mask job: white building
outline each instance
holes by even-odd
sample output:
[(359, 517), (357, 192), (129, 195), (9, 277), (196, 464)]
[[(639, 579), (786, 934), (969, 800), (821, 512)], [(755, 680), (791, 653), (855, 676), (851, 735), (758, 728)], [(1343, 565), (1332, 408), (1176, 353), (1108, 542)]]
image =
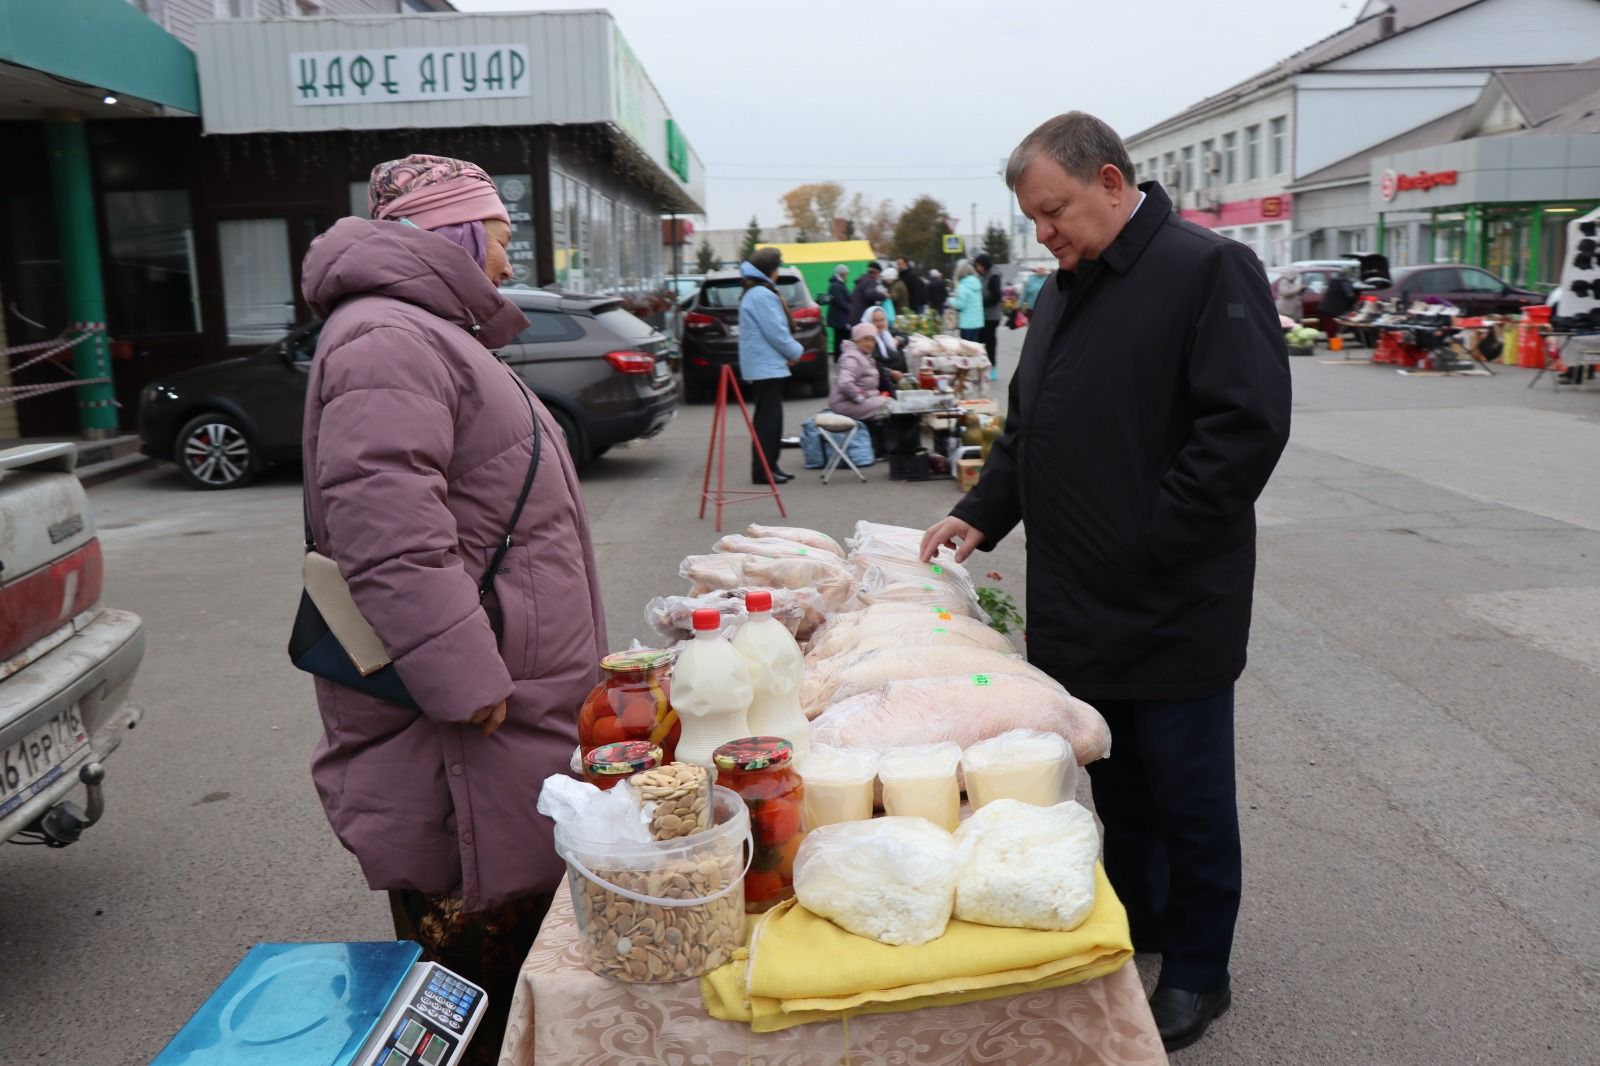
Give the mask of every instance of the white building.
[[(1600, 4), (1590, 0), (1369, 0), (1349, 27), (1301, 50), (1273, 67), (1125, 139), (1141, 180), (1160, 179), (1185, 217), (1253, 246), (1268, 265), (1376, 246), (1375, 220), (1346, 225), (1301, 215), (1299, 181), (1387, 142), (1405, 141), (1414, 131), (1474, 105), (1493, 71), (1584, 62), (1595, 54), (1600, 37)], [(1352, 203), (1367, 196), (1349, 191)]]

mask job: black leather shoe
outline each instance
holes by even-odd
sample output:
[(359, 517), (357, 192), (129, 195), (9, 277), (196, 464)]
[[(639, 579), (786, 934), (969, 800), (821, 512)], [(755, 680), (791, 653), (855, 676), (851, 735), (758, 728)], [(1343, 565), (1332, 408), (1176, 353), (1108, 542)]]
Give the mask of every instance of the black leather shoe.
[[(774, 470), (773, 477), (774, 484), (783, 484), (793, 480), (795, 476)], [(757, 475), (752, 480), (752, 484), (759, 486), (768, 486), (768, 480), (763, 476)]]
[(1212, 1021), (1226, 1012), (1231, 1004), (1231, 987), (1226, 985), (1217, 991), (1206, 993), (1197, 993), (1172, 987), (1158, 986), (1149, 1001), (1153, 1017), (1166, 1050), (1170, 1052), (1190, 1046), (1201, 1038)]

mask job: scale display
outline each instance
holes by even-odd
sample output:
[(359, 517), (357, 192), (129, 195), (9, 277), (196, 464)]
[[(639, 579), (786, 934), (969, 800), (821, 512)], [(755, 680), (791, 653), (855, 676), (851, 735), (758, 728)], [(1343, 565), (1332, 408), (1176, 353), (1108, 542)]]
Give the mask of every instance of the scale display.
[(394, 942), (256, 945), (162, 1051), (151, 1066), (453, 1066), (481, 1020), (486, 1000), (483, 990), (435, 964), (418, 961), (422, 949), (411, 941)]

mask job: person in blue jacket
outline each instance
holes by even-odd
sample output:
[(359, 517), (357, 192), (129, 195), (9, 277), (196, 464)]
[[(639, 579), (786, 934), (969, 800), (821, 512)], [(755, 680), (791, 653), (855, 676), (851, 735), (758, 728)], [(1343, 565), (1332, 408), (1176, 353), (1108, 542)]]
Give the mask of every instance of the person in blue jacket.
[(782, 253), (771, 247), (757, 249), (740, 267), (743, 289), (739, 309), (739, 361), (741, 378), (748, 384), (754, 407), (752, 419), (757, 443), (752, 445), (752, 482), (761, 486), (769, 483), (762, 459), (763, 452), (776, 484), (793, 480), (777, 466), (782, 434), (784, 381), (791, 376), (790, 367), (802, 357), (803, 347), (792, 335), (788, 312), (775, 284)]
[(984, 315), (982, 283), (975, 269), (970, 262), (964, 262), (957, 268), (954, 304), (959, 316), (958, 325), (962, 339), (981, 343), (983, 339)]

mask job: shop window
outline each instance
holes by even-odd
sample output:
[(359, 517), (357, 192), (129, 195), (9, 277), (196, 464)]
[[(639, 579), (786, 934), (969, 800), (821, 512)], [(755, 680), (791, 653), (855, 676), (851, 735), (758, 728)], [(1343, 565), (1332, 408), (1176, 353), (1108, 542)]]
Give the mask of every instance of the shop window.
[(295, 325), (294, 280), (290, 250), (288, 221), (284, 218), (225, 220), (217, 225), (224, 294), (228, 346), (257, 346), (269, 344), (286, 335)]
[(1260, 177), (1261, 126), (1257, 124), (1245, 128), (1245, 143), (1244, 148), (1246, 179), (1253, 180)]
[(1182, 150), (1182, 178), (1181, 187), (1185, 190), (1196, 189), (1195, 172), (1195, 161), (1194, 154), (1195, 150), (1193, 146), (1185, 146)]
[(1337, 236), (1338, 254), (1343, 255), (1365, 252), (1366, 232), (1365, 227), (1340, 229)]
[(1163, 166), (1161, 178), (1164, 184), (1177, 184), (1173, 181), (1171, 176), (1175, 166), (1176, 156), (1175, 152), (1166, 152), (1163, 156)]
[(1237, 150), (1237, 134), (1232, 131), (1223, 135), (1222, 142), (1222, 180), (1224, 184), (1232, 184), (1238, 180)]
[(114, 336), (136, 337), (200, 332), (201, 326), (189, 194), (183, 190), (112, 192), (103, 197), (110, 258), (105, 272), (109, 325)]
[(1262, 250), (1260, 242), (1260, 229), (1255, 226), (1247, 226), (1241, 228), (1237, 239), (1243, 244), (1249, 247), (1257, 254), (1258, 258), (1262, 258)]
[(1151, 180), (1160, 181), (1164, 177), (1158, 172), (1159, 162), (1157, 157), (1150, 157), (1147, 162), (1146, 167), (1146, 179)]
[(1201, 142), (1200, 151), (1201, 183), (1208, 186), (1215, 184), (1215, 177), (1212, 170), (1212, 157), (1215, 151), (1215, 139), (1206, 139)]
[(1287, 156), (1287, 128), (1286, 117), (1277, 117), (1269, 121), (1269, 146), (1271, 171), (1275, 176), (1285, 173)]
[(1411, 228), (1408, 224), (1385, 228), (1385, 256), (1392, 265), (1406, 265), (1412, 263)]

